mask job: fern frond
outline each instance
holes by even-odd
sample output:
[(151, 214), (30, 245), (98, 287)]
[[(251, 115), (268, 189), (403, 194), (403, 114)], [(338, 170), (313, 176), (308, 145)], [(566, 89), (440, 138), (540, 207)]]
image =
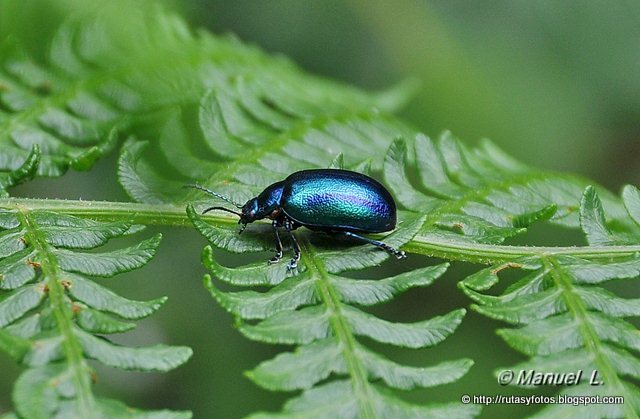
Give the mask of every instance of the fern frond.
[[(80, 13), (68, 19), (56, 33), (46, 58), (42, 63), (18, 46), (5, 46), (0, 53), (0, 173), (16, 170), (27, 158), (34, 144), (39, 146), (42, 154), (38, 172), (39, 176), (58, 176), (71, 167), (81, 170), (89, 169), (95, 161), (113, 149), (121, 137), (118, 132), (126, 134), (134, 132), (154, 133), (163, 113), (187, 104), (197, 104), (207, 90), (211, 90), (208, 101), (203, 102), (203, 124), (206, 128), (206, 142), (214, 155), (231, 156), (246, 153), (242, 142), (218, 142), (216, 124), (224, 124), (237, 139), (268, 141), (271, 137), (262, 134), (289, 129), (298, 121), (312, 119), (322, 115), (338, 115), (358, 110), (368, 111), (401, 102), (398, 97), (405, 88), (379, 96), (365, 94), (353, 88), (304, 74), (292, 63), (282, 58), (271, 58), (257, 48), (245, 45), (232, 38), (219, 38), (204, 32), (193, 34), (181, 18), (147, 2), (142, 2), (124, 15), (120, 13), (121, 1), (94, 7), (92, 13)], [(210, 107), (223, 107), (224, 120), (206, 120)]]
[[(513, 369), (552, 371), (597, 369), (606, 386), (564, 390), (566, 395), (624, 395), (626, 405), (550, 406), (541, 415), (635, 416), (640, 404), (635, 382), (640, 378), (638, 330), (626, 318), (640, 314), (639, 299), (619, 297), (602, 287), (615, 278), (636, 279), (639, 273), (640, 193), (632, 185), (625, 188), (622, 201), (600, 188), (586, 188), (588, 182), (575, 176), (542, 172), (518, 163), (487, 141), (471, 150), (446, 132), (435, 142), (384, 114), (402, 102), (404, 88), (375, 95), (305, 74), (288, 60), (273, 57), (233, 39), (192, 32), (182, 19), (144, 1), (114, 14), (124, 3), (116, 0), (70, 17), (58, 31), (45, 57), (0, 39), (0, 193), (33, 176), (59, 176), (69, 168), (86, 169), (124, 140), (118, 167), (119, 180), (132, 199), (149, 204), (101, 203), (103, 223), (64, 216), (63, 211), (87, 217), (86, 202), (37, 202), (57, 213), (26, 209), (15, 199), (0, 214), (0, 347), (27, 368), (16, 384), (13, 397), (17, 413), (8, 417), (126, 416), (181, 417), (181, 412), (143, 412), (93, 396), (88, 360), (123, 369), (164, 372), (187, 360), (190, 350), (170, 347), (129, 348), (113, 344), (100, 336), (132, 330), (135, 320), (151, 315), (165, 301), (133, 302), (106, 289), (88, 277), (107, 277), (143, 266), (156, 253), (157, 237), (111, 252), (82, 252), (140, 229), (123, 220), (182, 225), (188, 222), (178, 203), (197, 202), (187, 210), (193, 224), (215, 247), (251, 258), (251, 253), (272, 249), (270, 226), (256, 224), (238, 237), (230, 219), (196, 215), (207, 199), (181, 186), (196, 181), (241, 203), (297, 170), (330, 165), (383, 176), (402, 208), (399, 229), (385, 239), (393, 246), (451, 260), (465, 260), (493, 265), (465, 279), (460, 286), (476, 303), (477, 312), (517, 325), (498, 332), (509, 344), (530, 358)], [(427, 417), (475, 415), (479, 407), (457, 404), (417, 406), (406, 403), (392, 391), (434, 386), (459, 380), (473, 363), (465, 358), (423, 367), (401, 365), (366, 346), (369, 340), (404, 348), (426, 348), (450, 336), (462, 320), (464, 309), (410, 324), (387, 321), (367, 311), (369, 306), (390, 302), (406, 290), (428, 286), (444, 272), (447, 264), (418, 268), (395, 276), (373, 280), (348, 278), (345, 272), (379, 265), (388, 255), (369, 246), (349, 246), (319, 241), (317, 235), (296, 232), (304, 248), (298, 274), (290, 275), (284, 263), (268, 265), (261, 260), (231, 268), (207, 246), (203, 259), (212, 276), (204, 281), (215, 300), (238, 319), (239, 331), (253, 340), (294, 346), (291, 350), (262, 363), (246, 374), (261, 387), (277, 391), (298, 391), (279, 414), (260, 413), (254, 416)], [(557, 249), (498, 245), (537, 221), (583, 228), (589, 247)], [(519, 271), (523, 277), (499, 295), (486, 294), (505, 271)], [(589, 257), (584, 250), (599, 248)]]
[(83, 70), (91, 67), (86, 61), (82, 67), (80, 59), (73, 59), (77, 65), (73, 68), (61, 68), (62, 63), (75, 54), (69, 39), (71, 28), (65, 26), (53, 42), (49, 62), (41, 65), (27, 56), (9, 51), (0, 52), (0, 172), (14, 172), (31, 159), (32, 148), (37, 147), (41, 150), (40, 164), (36, 167), (39, 176), (56, 176), (65, 172), (70, 166), (80, 170), (89, 168), (96, 159), (113, 149), (117, 141), (116, 132), (108, 133), (115, 127), (125, 123), (127, 110), (117, 106), (103, 89), (109, 84), (103, 80), (104, 72), (93, 72), (89, 75)]
[[(197, 182), (230, 197), (237, 202), (243, 202), (260, 192), (268, 184), (281, 180), (293, 172), (310, 167), (325, 167), (338, 153), (344, 153), (343, 161), (344, 167), (365, 169), (370, 163), (369, 158), (376, 149), (381, 157), (391, 139), (399, 135), (407, 135), (411, 131), (402, 125), (376, 113), (367, 112), (353, 113), (349, 111), (340, 116), (326, 117), (331, 108), (314, 108), (318, 115), (295, 115), (278, 108), (268, 108), (271, 113), (278, 113), (280, 122), (276, 125), (271, 124), (276, 119), (259, 118), (265, 104), (261, 101), (241, 103), (238, 98), (221, 100), (221, 95), (213, 91), (203, 97), (199, 112), (201, 132), (190, 132), (179, 114), (170, 117), (160, 136), (159, 147), (160, 158), (149, 153), (148, 143), (132, 142), (124, 146), (120, 157), (119, 178), (121, 184), (133, 199), (144, 202), (193, 202), (198, 195), (181, 187), (186, 183)], [(372, 161), (375, 168), (381, 168), (382, 158)]]
[[(415, 138), (415, 164), (408, 163), (410, 151), (403, 140), (398, 139), (391, 145), (385, 158), (384, 175), (387, 182), (396, 193), (400, 204), (409, 210), (422, 214), (427, 214), (427, 219), (418, 235), (419, 240), (426, 242), (464, 242), (498, 244), (507, 238), (524, 232), (531, 223), (548, 219), (552, 222), (571, 227), (579, 227), (579, 213), (577, 205), (587, 182), (572, 175), (547, 173), (528, 167), (508, 157), (494, 145), (485, 139), (477, 149), (469, 149), (445, 131), (436, 142), (421, 134)], [(604, 206), (617, 229), (637, 231), (619, 200), (604, 190)], [(408, 169), (416, 170), (421, 184), (415, 186), (406, 174)], [(433, 254), (450, 258), (449, 254)]]
[[(359, 308), (387, 302), (408, 289), (427, 286), (446, 270), (446, 264), (419, 269), (381, 280), (354, 280), (341, 275), (344, 271), (376, 266), (388, 257), (386, 253), (367, 245), (336, 249), (314, 244), (312, 235), (296, 232), (302, 248), (302, 260), (297, 274), (288, 273), (284, 263), (271, 265), (260, 262), (234, 268), (224, 266), (217, 262), (211, 247), (204, 248), (203, 261), (214, 277), (205, 276), (205, 284), (215, 299), (238, 319), (240, 332), (252, 340), (298, 346), (294, 352), (288, 352), (262, 363), (247, 375), (263, 388), (279, 391), (304, 390), (301, 395), (289, 401), (276, 417), (296, 417), (302, 415), (345, 417), (386, 417), (436, 415), (468, 417), (478, 413), (479, 407), (452, 403), (447, 405), (417, 406), (401, 401), (382, 387), (407, 390), (418, 387), (428, 387), (455, 381), (465, 374), (472, 364), (471, 360), (448, 361), (431, 367), (409, 367), (398, 364), (373, 351), (357, 340), (358, 335), (398, 347), (423, 348), (435, 345), (454, 332), (465, 314), (465, 309), (460, 309), (439, 317), (411, 324), (396, 323), (381, 319)], [(196, 228), (215, 246), (229, 251), (246, 253), (272, 247), (264, 241), (265, 234), (258, 233), (239, 240), (229, 240), (236, 233), (233, 227), (212, 226), (202, 220), (190, 205), (187, 211)], [(411, 239), (425, 219), (420, 218), (405, 221), (396, 231), (384, 239), (390, 246), (399, 246)], [(238, 286), (270, 286), (269, 291), (222, 291), (213, 280)], [(342, 378), (324, 382), (331, 376)], [(272, 416), (263, 412), (255, 417)]]
[(107, 252), (80, 252), (79, 249), (94, 249), (111, 239), (139, 231), (141, 227), (122, 222), (103, 223), (49, 212), (22, 210), (0, 210), (0, 311), (0, 348), (27, 368), (16, 382), (13, 397), (17, 413), (22, 417), (184, 417), (191, 416), (188, 412), (145, 412), (131, 409), (116, 401), (98, 398), (91, 392), (91, 381), (94, 373), (87, 360), (92, 359), (116, 368), (141, 371), (168, 371), (184, 363), (191, 355), (190, 348), (161, 345), (150, 347), (131, 348), (114, 344), (102, 336), (131, 330), (135, 325), (127, 321), (144, 318), (157, 310), (167, 298), (162, 298), (146, 302), (129, 300), (110, 291), (86, 276), (108, 277), (142, 267), (153, 257), (161, 237), (155, 236), (131, 247)]
[[(595, 404), (584, 406), (550, 405), (540, 413), (548, 417), (636, 417), (640, 407), (640, 390), (626, 379), (640, 379), (640, 364), (638, 357), (640, 334), (636, 328), (623, 318), (640, 316), (640, 299), (619, 297), (599, 285), (615, 279), (637, 279), (640, 275), (640, 256), (636, 255), (620, 261), (590, 260), (572, 256), (559, 256), (551, 254), (542, 254), (483, 269), (459, 283), (460, 288), (478, 304), (471, 308), (487, 316), (522, 327), (515, 329), (501, 329), (497, 332), (510, 346), (530, 357), (528, 361), (509, 367), (517, 376), (530, 371), (567, 373), (581, 370), (585, 374), (580, 385), (562, 390), (563, 395), (600, 396), (624, 396), (624, 404)], [(615, 244), (631, 238), (614, 234), (607, 227), (601, 202), (593, 187), (587, 187), (582, 197), (580, 213), (582, 228), (590, 244)], [(512, 270), (522, 271), (523, 276), (497, 297), (482, 293), (496, 284), (500, 273)], [(635, 214), (635, 189), (628, 187), (625, 194), (625, 204), (630, 214)], [(594, 371), (602, 385), (590, 385), (589, 380)]]
[[(238, 201), (244, 201), (253, 193), (297, 170), (312, 167), (326, 167), (327, 162), (341, 152), (345, 153), (344, 165), (351, 167), (366, 163), (358, 155), (371, 156), (376, 149), (381, 156), (393, 137), (411, 133), (404, 125), (381, 115), (376, 97), (304, 74), (289, 62), (271, 59), (252, 48), (203, 35), (200, 46), (215, 58), (215, 66), (207, 66), (206, 80), (201, 83), (212, 87), (199, 100), (199, 130), (190, 129), (191, 119), (177, 111), (169, 115), (156, 142), (129, 142), (122, 147), (118, 173), (121, 185), (134, 200), (149, 203), (192, 202), (197, 195), (182, 188), (184, 183), (196, 181)], [(377, 159), (377, 168), (381, 168), (381, 159)], [(223, 55), (231, 54), (223, 61)]]

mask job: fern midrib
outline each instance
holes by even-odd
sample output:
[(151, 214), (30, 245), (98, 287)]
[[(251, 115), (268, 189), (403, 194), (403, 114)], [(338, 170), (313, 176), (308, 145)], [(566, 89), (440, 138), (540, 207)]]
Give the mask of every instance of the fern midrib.
[[(550, 275), (557, 287), (561, 288), (563, 298), (571, 315), (579, 322), (579, 331), (585, 346), (592, 354), (594, 358), (594, 363), (598, 372), (602, 374), (604, 381), (604, 385), (609, 385), (615, 388), (612, 394), (628, 394), (617, 373), (607, 358), (603, 355), (602, 350), (601, 342), (589, 320), (587, 314), (587, 309), (581, 298), (574, 292), (572, 281), (564, 271), (561, 264), (553, 257), (545, 257), (541, 259), (549, 271)], [(639, 418), (630, 403), (623, 404), (627, 418)], [(631, 400), (631, 396), (627, 395), (624, 399)]]
[[(640, 252), (640, 245), (614, 246), (561, 246), (557, 247), (541, 246), (515, 246), (486, 244), (439, 239), (432, 236), (427, 238), (419, 234), (401, 248), (409, 252), (455, 260), (489, 264), (507, 261), (528, 256), (575, 256), (587, 259), (617, 259), (626, 258)], [(148, 225), (159, 225), (183, 227), (191, 227), (192, 224), (185, 212), (184, 206), (175, 204), (147, 204), (127, 202), (94, 201), (74, 200), (22, 198), (0, 198), (0, 208), (38, 210), (58, 212), (63, 214), (89, 218), (99, 221), (128, 221)], [(203, 220), (218, 225), (237, 225), (237, 217), (209, 213), (201, 216)]]
[(73, 330), (75, 325), (65, 304), (65, 291), (60, 272), (57, 259), (35, 221), (29, 215), (29, 209), (22, 208), (18, 214), (21, 223), (25, 230), (25, 239), (34, 249), (39, 258), (40, 268), (46, 281), (49, 297), (50, 305), (59, 330), (63, 338), (63, 348), (68, 367), (72, 372), (71, 376), (74, 383), (79, 409), (83, 417), (91, 417), (95, 412), (95, 400), (92, 393), (89, 373), (89, 367), (84, 358), (81, 345)]
[(374, 399), (366, 370), (356, 354), (356, 340), (341, 311), (341, 301), (330, 281), (328, 272), (318, 259), (312, 246), (306, 238), (300, 238), (299, 242), (302, 253), (302, 261), (315, 279), (315, 287), (321, 300), (330, 312), (330, 323), (334, 334), (341, 345), (347, 371), (351, 379), (353, 391), (356, 397), (362, 418), (367, 419), (378, 418), (372, 403)]
[[(21, 209), (50, 211), (68, 215), (89, 218), (99, 221), (128, 221), (148, 225), (161, 225), (182, 227), (193, 225), (186, 215), (184, 205), (164, 204), (146, 204), (126, 202), (94, 201), (55, 199), (8, 198), (0, 198), (0, 208), (11, 209)], [(205, 220), (223, 224), (237, 224), (238, 221), (220, 214), (206, 214), (201, 216)]]
[(557, 255), (575, 256), (587, 259), (614, 259), (630, 257), (640, 252), (640, 245), (618, 246), (520, 246), (500, 245), (455, 241), (430, 237), (426, 238), (419, 234), (401, 248), (411, 253), (416, 253), (453, 260), (489, 264), (508, 261), (527, 256), (536, 256), (543, 257), (549, 255)]

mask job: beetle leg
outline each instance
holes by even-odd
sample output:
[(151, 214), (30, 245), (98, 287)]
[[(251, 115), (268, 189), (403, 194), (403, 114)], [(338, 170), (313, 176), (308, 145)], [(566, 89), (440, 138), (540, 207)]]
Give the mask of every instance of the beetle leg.
[(404, 251), (398, 250), (384, 243), (384, 242), (367, 238), (351, 232), (340, 232), (337, 234), (342, 234), (346, 236), (355, 238), (383, 249), (391, 254), (395, 256), (399, 259), (406, 258), (406, 255)]
[(297, 268), (298, 261), (300, 260), (300, 249), (298, 244), (292, 231), (294, 227), (292, 221), (288, 219), (284, 219), (284, 226), (289, 234), (294, 254), (287, 266), (287, 270), (293, 270)]
[(276, 251), (275, 256), (271, 259), (269, 260), (269, 264), (278, 262), (282, 257), (283, 255), (283, 248), (279, 234), (278, 227), (280, 227), (280, 222), (279, 224), (278, 220), (273, 220), (272, 225), (275, 235), (275, 245)]

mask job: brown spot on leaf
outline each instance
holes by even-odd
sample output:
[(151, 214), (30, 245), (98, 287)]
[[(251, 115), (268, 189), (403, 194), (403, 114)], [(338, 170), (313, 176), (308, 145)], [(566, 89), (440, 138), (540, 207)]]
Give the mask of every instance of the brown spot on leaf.
[(27, 264), (28, 264), (35, 268), (40, 268), (41, 266), (41, 264), (39, 262), (29, 259), (27, 260)]
[(494, 275), (495, 275), (502, 271), (502, 270), (510, 268), (514, 268), (519, 269), (523, 267), (523, 265), (519, 263), (512, 262), (508, 262), (508, 263), (502, 265), (490, 271)]

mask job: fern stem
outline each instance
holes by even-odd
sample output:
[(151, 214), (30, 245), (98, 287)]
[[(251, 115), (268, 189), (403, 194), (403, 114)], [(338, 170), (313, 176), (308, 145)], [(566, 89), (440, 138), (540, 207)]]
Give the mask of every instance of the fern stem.
[(75, 394), (82, 417), (92, 417), (95, 413), (95, 401), (91, 390), (90, 369), (83, 356), (83, 350), (73, 330), (74, 326), (71, 309), (67, 305), (65, 299), (65, 289), (56, 258), (34, 220), (30, 218), (28, 210), (22, 209), (19, 213), (20, 220), (25, 229), (25, 239), (34, 249), (38, 257), (38, 261), (48, 292), (50, 303), (54, 317), (63, 339), (63, 347), (65, 358), (68, 364), (74, 384)]
[[(573, 285), (569, 276), (564, 272), (561, 264), (552, 257), (548, 257), (542, 259), (549, 271), (554, 282), (562, 291), (563, 298), (571, 315), (579, 322), (579, 330), (584, 344), (588, 351), (592, 352), (594, 359), (594, 363), (599, 373), (601, 373), (605, 384), (614, 388), (609, 394), (618, 395), (627, 393), (626, 389), (615, 370), (611, 364), (602, 353), (601, 342), (587, 316), (587, 309), (582, 300), (573, 290)], [(639, 418), (630, 403), (624, 403), (627, 418)], [(626, 395), (625, 400), (631, 400), (632, 396)]]
[[(147, 204), (127, 202), (93, 201), (54, 199), (10, 198), (0, 199), (0, 208), (13, 209), (20, 209), (52, 211), (70, 215), (89, 218), (99, 221), (127, 221), (147, 225), (192, 226), (191, 222), (186, 214), (184, 205), (164, 204)], [(212, 214), (201, 215), (203, 219), (217, 223), (237, 224), (237, 219), (220, 214)]]
[(640, 245), (614, 246), (561, 246), (557, 247), (541, 246), (518, 246), (500, 245), (446, 240), (431, 236), (426, 237), (418, 235), (401, 248), (408, 252), (422, 254), (428, 256), (446, 258), (446, 259), (488, 264), (507, 261), (526, 256), (557, 256), (561, 255), (581, 257), (587, 259), (613, 259), (630, 257), (640, 252)]
[(348, 373), (351, 378), (353, 390), (360, 410), (360, 417), (367, 419), (378, 418), (371, 401), (375, 399), (371, 394), (372, 390), (368, 379), (366, 370), (356, 354), (356, 341), (347, 322), (341, 312), (341, 301), (329, 280), (329, 276), (326, 270), (318, 260), (308, 239), (299, 239), (302, 252), (302, 260), (306, 267), (310, 270), (313, 277), (317, 278), (315, 282), (317, 291), (323, 303), (331, 313), (330, 318), (331, 328), (342, 347), (342, 351)]
[[(406, 251), (434, 257), (478, 263), (497, 263), (527, 256), (553, 256), (564, 255), (575, 256), (587, 259), (612, 259), (625, 258), (640, 253), (640, 245), (614, 246), (572, 246), (562, 247), (516, 246), (488, 244), (447, 240), (432, 236), (423, 236), (419, 234), (401, 248)], [(17, 198), (1, 198), (0, 208), (55, 211), (61, 213), (103, 221), (129, 221), (145, 225), (192, 226), (186, 214), (184, 206), (173, 204), (148, 204), (125, 202), (91, 201), (50, 199)], [(232, 216), (211, 213), (200, 216), (205, 220), (214, 224), (237, 224), (237, 219)]]

